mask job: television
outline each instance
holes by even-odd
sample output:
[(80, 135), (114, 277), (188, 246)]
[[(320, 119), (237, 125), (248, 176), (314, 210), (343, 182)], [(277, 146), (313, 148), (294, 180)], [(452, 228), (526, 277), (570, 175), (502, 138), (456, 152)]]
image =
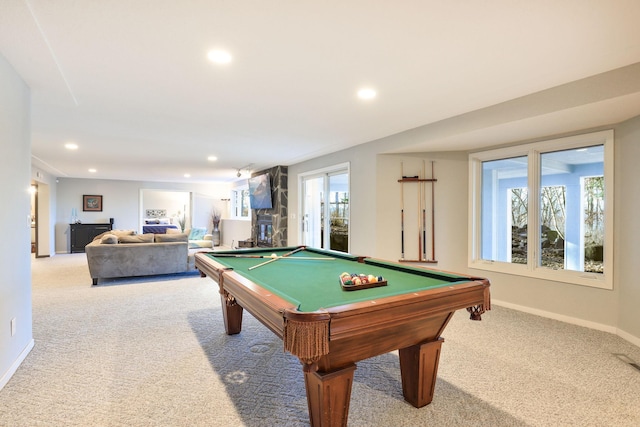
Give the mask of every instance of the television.
[(265, 173), (248, 179), (249, 191), (249, 203), (251, 209), (272, 209), (271, 183), (269, 174)]

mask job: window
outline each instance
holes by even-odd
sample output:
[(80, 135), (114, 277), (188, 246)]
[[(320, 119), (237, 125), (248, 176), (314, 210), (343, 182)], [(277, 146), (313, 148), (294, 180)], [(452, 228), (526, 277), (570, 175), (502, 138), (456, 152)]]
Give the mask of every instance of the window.
[(232, 209), (232, 218), (239, 219), (250, 219), (249, 199), (249, 195), (248, 184), (232, 189), (231, 195)]
[(608, 289), (612, 289), (613, 246), (612, 241), (613, 223), (613, 130), (470, 154), (470, 267)]

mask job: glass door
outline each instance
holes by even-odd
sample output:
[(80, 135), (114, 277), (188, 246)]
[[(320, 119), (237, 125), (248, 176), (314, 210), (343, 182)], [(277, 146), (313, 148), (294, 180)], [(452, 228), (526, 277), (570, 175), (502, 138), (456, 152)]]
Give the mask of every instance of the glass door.
[(349, 184), (348, 173), (337, 173), (328, 175), (328, 190), (327, 194), (329, 195), (327, 202), (328, 208), (326, 211), (329, 218), (328, 224), (329, 244), (329, 249), (345, 252), (349, 252)]
[(319, 248), (323, 248), (323, 231), (324, 227), (323, 222), (324, 218), (323, 212), (324, 199), (323, 201), (324, 177), (320, 176), (321, 177), (307, 178), (303, 180), (303, 194), (304, 192), (303, 203), (302, 240), (304, 245)]
[(346, 252), (349, 252), (349, 177), (348, 168), (342, 167), (308, 175), (302, 177), (302, 210), (303, 214), (302, 229), (302, 243), (309, 246)]

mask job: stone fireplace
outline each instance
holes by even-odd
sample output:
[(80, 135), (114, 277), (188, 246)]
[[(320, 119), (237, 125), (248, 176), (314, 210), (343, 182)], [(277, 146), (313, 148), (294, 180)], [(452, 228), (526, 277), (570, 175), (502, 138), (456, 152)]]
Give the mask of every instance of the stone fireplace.
[(270, 175), (271, 181), (272, 209), (256, 209), (252, 210), (252, 234), (255, 244), (260, 247), (285, 247), (288, 243), (287, 231), (288, 219), (288, 168), (285, 166), (277, 166), (269, 169), (256, 172), (251, 175), (255, 176), (267, 173)]

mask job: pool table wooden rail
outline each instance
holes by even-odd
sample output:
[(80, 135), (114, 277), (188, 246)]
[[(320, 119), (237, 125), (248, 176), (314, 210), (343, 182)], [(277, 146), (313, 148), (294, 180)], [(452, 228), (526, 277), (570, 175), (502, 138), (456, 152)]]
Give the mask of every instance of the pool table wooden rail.
[[(317, 361), (319, 369), (327, 370), (410, 346), (420, 342), (438, 340), (451, 317), (458, 310), (485, 302), (485, 287), (466, 283), (446, 287), (331, 308), (326, 309), (330, 316), (330, 334), (328, 354)], [(385, 306), (381, 311), (380, 306)]]

